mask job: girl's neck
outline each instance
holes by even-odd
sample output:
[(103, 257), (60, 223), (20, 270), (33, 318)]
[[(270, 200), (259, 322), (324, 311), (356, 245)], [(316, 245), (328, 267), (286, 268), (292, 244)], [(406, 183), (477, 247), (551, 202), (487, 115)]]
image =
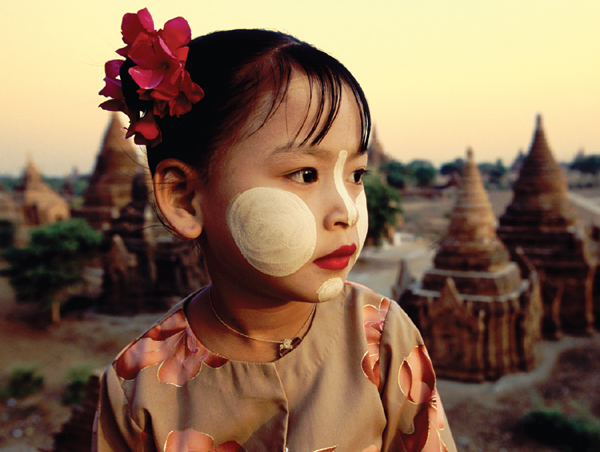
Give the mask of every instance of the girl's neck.
[(218, 286), (212, 285), (203, 291), (191, 301), (186, 311), (191, 328), (202, 344), (215, 353), (234, 360), (261, 362), (273, 361), (286, 353), (280, 353), (280, 342), (286, 339), (303, 338), (309, 330), (315, 308), (311, 303), (292, 301), (284, 303), (277, 303), (249, 295), (242, 299), (228, 294), (228, 290), (223, 290)]

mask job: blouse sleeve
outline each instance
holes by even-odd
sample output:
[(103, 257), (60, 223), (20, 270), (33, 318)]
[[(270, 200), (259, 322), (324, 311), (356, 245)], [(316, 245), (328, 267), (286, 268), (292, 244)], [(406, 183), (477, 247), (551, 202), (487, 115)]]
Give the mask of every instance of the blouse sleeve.
[(146, 434), (135, 422), (131, 415), (130, 405), (120, 383), (113, 366), (107, 367), (101, 379), (100, 392), (93, 433), (92, 452), (135, 452), (145, 450), (154, 450), (144, 448)]
[(403, 310), (396, 303), (391, 302), (382, 333), (380, 351), (380, 390), (387, 419), (387, 426), (384, 435), (382, 452), (456, 452), (456, 447), (436, 387), (436, 378), (431, 361), (419, 332)]

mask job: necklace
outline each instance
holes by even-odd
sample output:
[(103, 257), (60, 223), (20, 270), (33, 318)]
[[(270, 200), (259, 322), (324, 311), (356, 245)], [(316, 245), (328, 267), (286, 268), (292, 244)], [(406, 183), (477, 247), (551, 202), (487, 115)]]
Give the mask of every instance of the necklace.
[(280, 359), (282, 357), (298, 346), (306, 333), (300, 337), (299, 335), (313, 317), (316, 310), (316, 304), (314, 304), (311, 312), (304, 323), (292, 339), (272, 340), (256, 338), (245, 334), (235, 329), (229, 325), (217, 314), (212, 301), (211, 290), (209, 290), (209, 302), (213, 313), (219, 322), (229, 330), (238, 335), (259, 342), (274, 343), (279, 344), (279, 349), (278, 354)]

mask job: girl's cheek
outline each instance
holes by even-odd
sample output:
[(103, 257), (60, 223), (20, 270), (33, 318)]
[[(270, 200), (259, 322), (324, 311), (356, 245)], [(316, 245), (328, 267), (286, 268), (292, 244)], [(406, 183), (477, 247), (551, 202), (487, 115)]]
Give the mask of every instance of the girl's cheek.
[(236, 244), (244, 258), (256, 269), (270, 276), (281, 277), (293, 274), (308, 262), (313, 255), (317, 239), (316, 219), (306, 204), (297, 195), (281, 189), (269, 187), (257, 187), (241, 193), (233, 202), (227, 213), (227, 223)]

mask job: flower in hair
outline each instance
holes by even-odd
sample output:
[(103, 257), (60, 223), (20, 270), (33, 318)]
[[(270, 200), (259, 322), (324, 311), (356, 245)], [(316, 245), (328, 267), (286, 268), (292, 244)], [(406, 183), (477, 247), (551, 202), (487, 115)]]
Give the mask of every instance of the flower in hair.
[[(129, 13), (124, 15), (122, 23), (122, 36), (126, 46), (116, 52), (128, 60), (110, 60), (105, 65), (105, 86), (99, 94), (112, 98), (99, 106), (105, 110), (125, 112), (131, 120), (126, 137), (134, 136), (136, 144), (155, 145), (161, 142), (162, 138), (154, 117), (179, 116), (190, 111), (193, 105), (202, 99), (204, 93), (200, 86), (193, 82), (189, 73), (185, 68), (191, 37), (191, 32), (188, 22), (180, 16), (166, 22), (163, 29), (154, 30), (153, 18), (145, 7), (135, 14)], [(139, 105), (132, 105), (125, 100), (120, 72), (125, 69), (137, 86), (136, 90), (139, 98)], [(140, 118), (140, 110), (145, 113)]]

